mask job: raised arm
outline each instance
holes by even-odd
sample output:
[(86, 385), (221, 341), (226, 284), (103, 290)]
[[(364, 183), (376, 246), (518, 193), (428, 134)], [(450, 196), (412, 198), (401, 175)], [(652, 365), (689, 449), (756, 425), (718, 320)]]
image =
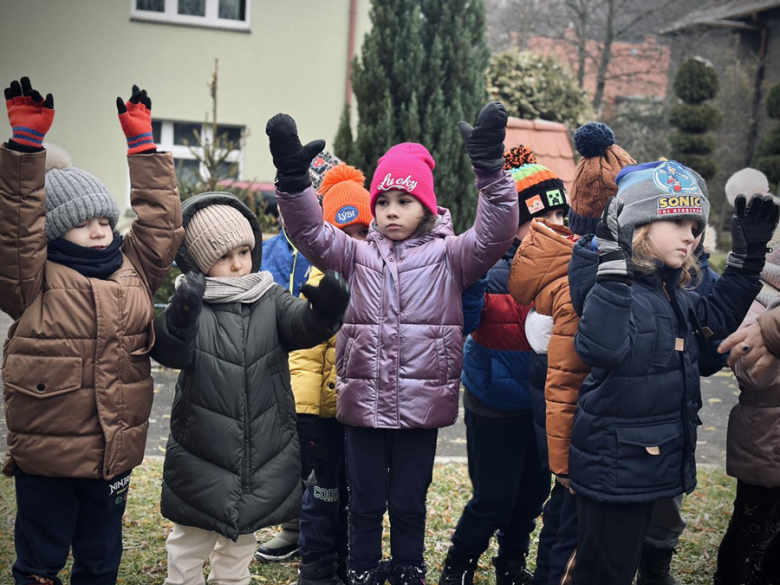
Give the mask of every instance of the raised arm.
[(505, 132), (508, 117), (504, 106), (499, 102), (490, 102), (480, 112), (475, 128), (465, 122), (460, 122), (460, 129), (466, 144), (477, 179), (476, 186), (480, 194), (474, 226), (450, 242), (448, 249), (448, 254), (454, 275), (464, 289), (479, 279), (511, 246), (518, 228), (519, 214), (517, 193), (510, 175), (503, 171), (504, 160), (503, 156)]
[(49, 93), (45, 99), (32, 87), (29, 78), (22, 77), (21, 82), (14, 80), (4, 92), (13, 138), (0, 148), (0, 260), (0, 309), (16, 320), (33, 301), (42, 289), (44, 264), (47, 256), (47, 242), (45, 233), (46, 215), (46, 202), (44, 183), (46, 154), (42, 146), (43, 138), (50, 128), (54, 118), (53, 97)]
[(173, 158), (171, 154), (157, 152), (152, 136), (151, 113), (151, 100), (145, 91), (133, 86), (132, 96), (126, 103), (117, 97), (117, 106), (120, 123), (127, 141), (131, 188), (131, 205), (137, 217), (123, 243), (123, 251), (142, 275), (153, 292), (158, 288), (169, 271), (184, 235), (180, 197), (178, 192)]
[(299, 138), (296, 123), (288, 114), (278, 114), (268, 121), (266, 129), (277, 174), (276, 180), (277, 186), (276, 195), (288, 235), (293, 244), (313, 265), (321, 270), (335, 270), (349, 280), (354, 264), (354, 256), (357, 242), (335, 227), (323, 222), (322, 210), (317, 199), (317, 193), (312, 187), (308, 171), (311, 161), (325, 146), (325, 140), (315, 140), (303, 146)]

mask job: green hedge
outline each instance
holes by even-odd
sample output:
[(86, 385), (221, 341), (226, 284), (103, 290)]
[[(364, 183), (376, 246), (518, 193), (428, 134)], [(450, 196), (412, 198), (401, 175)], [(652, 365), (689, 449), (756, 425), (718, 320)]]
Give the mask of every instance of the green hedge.
[(690, 58), (681, 65), (675, 76), (673, 86), (675, 94), (687, 104), (699, 104), (716, 96), (719, 90), (719, 79), (714, 68), (699, 58)]
[(771, 88), (766, 102), (767, 114), (771, 118), (780, 120), (780, 82)]
[(774, 155), (776, 156), (770, 156), (758, 157), (755, 162), (756, 168), (765, 174), (772, 185), (777, 186), (780, 182), (780, 156)]
[(701, 133), (716, 129), (722, 124), (723, 119), (723, 115), (720, 109), (710, 104), (700, 104), (696, 105), (684, 104), (677, 104), (670, 109), (669, 114), (669, 122), (684, 132)]
[(709, 154), (713, 152), (717, 145), (716, 138), (702, 134), (685, 134), (676, 132), (669, 135), (670, 146), (674, 152), (689, 154)]
[(674, 158), (682, 164), (697, 171), (705, 180), (709, 180), (714, 177), (718, 169), (717, 163), (709, 157), (703, 155), (678, 153)]

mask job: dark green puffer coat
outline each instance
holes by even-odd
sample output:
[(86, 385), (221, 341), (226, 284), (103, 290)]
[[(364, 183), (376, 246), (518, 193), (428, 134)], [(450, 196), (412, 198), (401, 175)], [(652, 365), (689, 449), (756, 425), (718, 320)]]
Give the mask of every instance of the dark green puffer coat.
[[(294, 297), (277, 284), (255, 303), (204, 304), (198, 327), (180, 337), (169, 329), (166, 311), (154, 321), (157, 340), (152, 352), (154, 359), (168, 367), (181, 369), (171, 414), (171, 427), (164, 464), (161, 509), (163, 516), (179, 524), (215, 531), (231, 539), (296, 517), (300, 510), (302, 495), (300, 451), (296, 430), (296, 417), (287, 359), (288, 351), (311, 347), (327, 340), (337, 331), (340, 323), (327, 323), (310, 310), (308, 302)], [(183, 205), (183, 224), (185, 228), (196, 211), (209, 204), (229, 204), (240, 210), (252, 224), (257, 243), (253, 251), (253, 270), (259, 270), (262, 252), (261, 235), (257, 220), (237, 198), (224, 192), (186, 200)], [(182, 245), (176, 263), (185, 272), (196, 269)]]

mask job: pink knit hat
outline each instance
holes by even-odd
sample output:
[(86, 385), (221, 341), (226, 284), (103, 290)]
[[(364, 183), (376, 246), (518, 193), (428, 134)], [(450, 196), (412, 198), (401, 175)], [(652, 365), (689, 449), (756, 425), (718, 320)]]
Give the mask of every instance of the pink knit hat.
[(419, 200), (422, 205), (430, 210), (433, 214), (438, 215), (438, 208), (434, 188), (432, 171), (435, 167), (435, 162), (427, 149), (419, 143), (402, 143), (391, 148), (380, 159), (372, 180), (370, 191), (371, 198), (370, 203), (373, 216), (378, 194), (392, 190), (404, 191)]

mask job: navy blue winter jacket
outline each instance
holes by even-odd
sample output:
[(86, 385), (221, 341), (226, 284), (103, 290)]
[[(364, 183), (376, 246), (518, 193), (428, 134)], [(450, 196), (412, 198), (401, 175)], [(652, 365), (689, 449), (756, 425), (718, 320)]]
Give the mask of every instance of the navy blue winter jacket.
[(761, 288), (758, 275), (748, 275), (728, 267), (707, 298), (676, 287), (681, 271), (662, 268), (650, 275), (636, 274), (632, 287), (616, 282), (594, 283), (589, 291), (587, 273), (593, 274), (592, 255), (585, 247), (591, 243), (585, 237), (575, 247), (569, 271), (572, 303), (581, 316), (574, 346), (582, 359), (593, 368), (582, 387), (572, 435), (569, 470), (573, 488), (579, 495), (605, 502), (643, 502), (674, 497), (684, 492), (690, 493), (696, 485), (695, 450), (701, 400), (699, 377), (699, 338), (708, 327), (717, 339), (724, 338), (738, 327)]

